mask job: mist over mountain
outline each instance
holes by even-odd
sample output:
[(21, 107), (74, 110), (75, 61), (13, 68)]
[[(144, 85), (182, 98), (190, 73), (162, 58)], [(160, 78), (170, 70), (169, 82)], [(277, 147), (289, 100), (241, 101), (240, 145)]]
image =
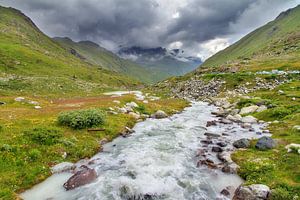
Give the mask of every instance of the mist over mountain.
[(165, 48), (161, 47), (151, 48), (146, 48), (135, 46), (130, 47), (124, 47), (119, 50), (118, 53), (121, 57), (134, 61), (142, 66), (146, 67), (150, 69), (155, 69), (160, 70), (170, 75), (182, 75), (195, 69), (203, 62), (200, 58), (191, 56), (186, 56), (184, 50), (180, 49), (173, 49), (169, 50)]

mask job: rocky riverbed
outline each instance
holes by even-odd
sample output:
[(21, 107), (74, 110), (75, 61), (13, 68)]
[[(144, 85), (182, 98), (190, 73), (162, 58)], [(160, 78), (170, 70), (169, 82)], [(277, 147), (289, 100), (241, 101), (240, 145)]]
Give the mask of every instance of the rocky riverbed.
[[(130, 136), (125, 138), (121, 137), (110, 143), (105, 144), (102, 152), (87, 160), (83, 160), (75, 164), (69, 163), (63, 163), (53, 168), (53, 175), (42, 183), (20, 195), (26, 200), (61, 199), (67, 200), (71, 199), (153, 199), (180, 200), (185, 199), (189, 200), (196, 199), (227, 199), (233, 197), (235, 189), (237, 200), (246, 188), (240, 188), (236, 190), (243, 181), (235, 174), (238, 167), (230, 158), (231, 152), (240, 147), (233, 144), (238, 140), (242, 139), (259, 138), (270, 134), (264, 131), (266, 123), (249, 122), (233, 119), (228, 119), (228, 115), (223, 115), (224, 109), (201, 102), (193, 104), (183, 112), (167, 118), (159, 119), (149, 119), (136, 125)], [(257, 186), (255, 190), (265, 189)], [(223, 104), (218, 106), (227, 106)]]

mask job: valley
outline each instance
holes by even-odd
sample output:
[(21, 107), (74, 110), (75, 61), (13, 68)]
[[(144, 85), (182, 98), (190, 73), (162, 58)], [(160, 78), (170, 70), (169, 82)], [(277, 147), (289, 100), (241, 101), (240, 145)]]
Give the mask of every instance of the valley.
[(74, 40), (67, 37), (49, 37), (40, 30), (31, 19), (17, 9), (0, 6), (0, 199), (6, 200), (75, 199), (161, 200), (190, 199), (245, 200), (297, 200), (300, 196), (300, 37), (300, 6), (284, 11), (274, 20), (251, 32), (235, 43), (213, 55), (203, 62), (199, 57), (187, 56), (181, 48), (126, 46), (120, 45), (118, 51), (113, 52), (90, 40)]

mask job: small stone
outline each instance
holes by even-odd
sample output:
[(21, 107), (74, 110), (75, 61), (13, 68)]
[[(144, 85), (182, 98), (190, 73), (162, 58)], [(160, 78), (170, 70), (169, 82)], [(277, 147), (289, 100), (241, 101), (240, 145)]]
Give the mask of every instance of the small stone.
[(126, 106), (133, 108), (138, 108), (139, 106), (134, 102), (129, 102), (131, 103), (126, 103)]
[(207, 132), (203, 135), (205, 135), (209, 137), (221, 137), (221, 135), (213, 133)]
[(26, 101), (25, 100), (25, 98), (23, 97), (19, 97), (15, 98), (15, 101), (20, 102)]
[(34, 106), (35, 109), (41, 109), (43, 107), (39, 106)]
[(264, 111), (268, 109), (267, 106), (263, 105), (261, 105), (256, 111), (256, 112), (260, 112)]
[(240, 139), (234, 142), (233, 145), (234, 147), (239, 148), (249, 148), (250, 147), (250, 143), (249, 139), (243, 138), (244, 139)]
[(255, 117), (251, 116), (245, 116), (247, 117), (243, 117), (241, 121), (244, 123), (248, 123), (252, 124), (253, 123), (257, 123), (257, 119)]
[(259, 108), (257, 105), (253, 105), (251, 106), (242, 108), (239, 114), (242, 115), (253, 113)]
[(222, 172), (227, 173), (236, 174), (237, 172), (240, 167), (235, 163), (228, 163), (222, 168)]
[(216, 144), (221, 147), (226, 147), (227, 145), (227, 143), (222, 141), (218, 142)]
[(223, 152), (223, 149), (222, 148), (218, 146), (214, 146), (213, 148), (212, 146), (212, 152), (219, 152), (217, 153), (222, 152)]
[(136, 113), (132, 112), (130, 112), (129, 115), (135, 119), (140, 119), (140, 115)]
[(152, 117), (150, 118), (160, 119), (169, 117), (168, 116), (164, 111), (160, 110), (159, 110), (150, 116)]
[(63, 162), (61, 163), (60, 163), (52, 167), (51, 166), (51, 170), (52, 174), (59, 173), (67, 172), (68, 171), (74, 170), (76, 167), (73, 163), (67, 162)]
[(114, 100), (113, 103), (120, 104), (121, 102), (117, 100)]
[(300, 125), (295, 125), (292, 129), (296, 131), (300, 131)]
[(217, 125), (217, 123), (214, 119), (214, 121), (209, 121), (206, 123), (206, 127), (215, 126)]

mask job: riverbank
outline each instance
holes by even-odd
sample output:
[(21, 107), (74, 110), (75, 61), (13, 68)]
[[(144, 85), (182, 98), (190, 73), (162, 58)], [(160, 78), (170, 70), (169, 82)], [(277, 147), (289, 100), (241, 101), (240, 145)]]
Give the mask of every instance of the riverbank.
[[(135, 112), (146, 115), (152, 114), (158, 110), (163, 110), (168, 114), (172, 114), (179, 111), (189, 105), (185, 100), (162, 98), (144, 100), (137, 100), (136, 96), (132, 94), (127, 95), (117, 95), (111, 96), (103, 95), (95, 97), (83, 97), (60, 99), (41, 98), (28, 96), (21, 98), (14, 96), (10, 96), (0, 97), (3, 103), (0, 107), (1, 114), (0, 119), (1, 128), (0, 133), (1, 152), (0, 161), (0, 199), (13, 199), (17, 198), (17, 193), (23, 191), (44, 180), (51, 175), (50, 168), (55, 165), (62, 162), (75, 162), (81, 159), (88, 158), (100, 151), (102, 147), (100, 141), (104, 139), (110, 141), (124, 132), (125, 127), (132, 128), (138, 120), (135, 116), (120, 112), (116, 107), (124, 107), (127, 103), (134, 102), (139, 106), (133, 109)], [(102, 110), (106, 116), (105, 125), (98, 127), (104, 131), (100, 131), (74, 130), (57, 124), (57, 117), (60, 112), (65, 111), (79, 110), (94, 108)], [(56, 144), (40, 144), (33, 141), (27, 136), (26, 132), (32, 132), (36, 127), (40, 130), (57, 130), (63, 135)]]

